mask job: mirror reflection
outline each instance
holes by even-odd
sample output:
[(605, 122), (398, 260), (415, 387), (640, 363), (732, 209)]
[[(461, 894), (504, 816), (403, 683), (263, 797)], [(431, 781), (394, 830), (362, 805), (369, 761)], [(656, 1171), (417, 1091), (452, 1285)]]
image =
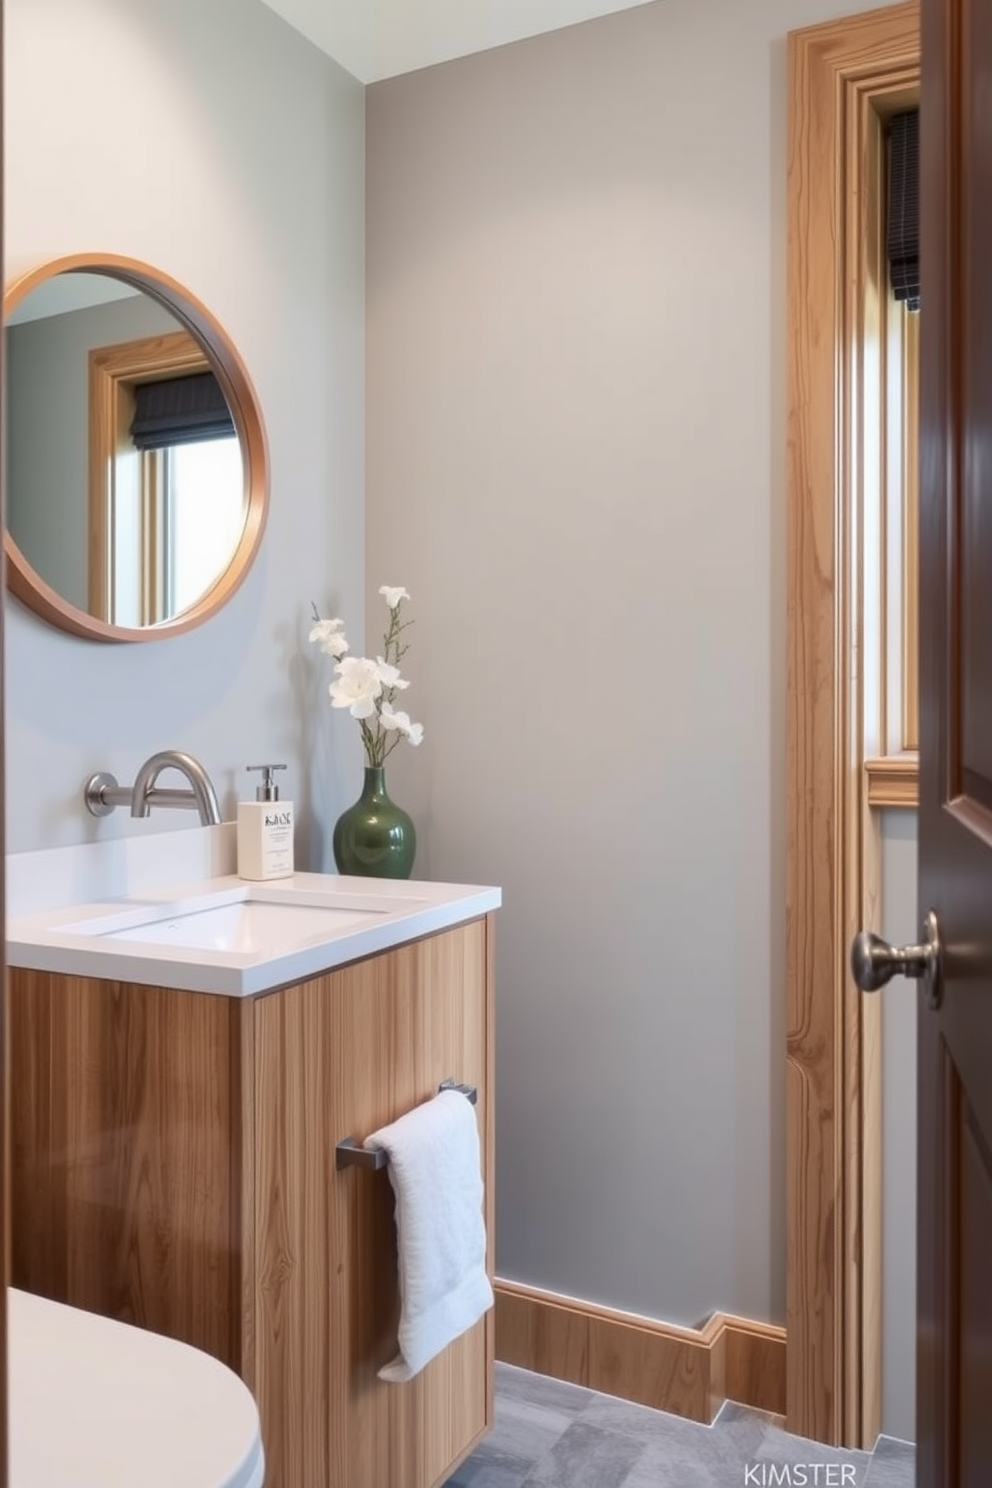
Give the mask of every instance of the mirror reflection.
[(241, 445), (230, 409), (204, 348), (158, 300), (112, 274), (73, 271), (42, 280), (16, 305), (6, 325), (7, 440), (7, 522), (10, 536), (42, 580), (68, 605), (114, 627), (140, 628), (165, 625), (199, 603), (229, 568), (244, 534), (248, 505)]

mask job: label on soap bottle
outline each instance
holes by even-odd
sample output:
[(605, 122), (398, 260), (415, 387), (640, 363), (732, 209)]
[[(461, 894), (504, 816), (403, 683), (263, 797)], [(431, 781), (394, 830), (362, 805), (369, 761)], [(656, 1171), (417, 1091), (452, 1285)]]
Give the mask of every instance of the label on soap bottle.
[(292, 804), (282, 802), (264, 806), (263, 819), (263, 865), (266, 877), (291, 876), (294, 870), (294, 821)]

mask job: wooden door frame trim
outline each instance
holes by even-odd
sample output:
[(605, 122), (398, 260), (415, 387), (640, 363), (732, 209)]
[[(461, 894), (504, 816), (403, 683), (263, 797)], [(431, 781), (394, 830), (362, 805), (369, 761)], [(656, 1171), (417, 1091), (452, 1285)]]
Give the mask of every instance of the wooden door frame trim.
[(848, 941), (877, 893), (878, 819), (869, 811), (864, 766), (861, 553), (865, 461), (864, 422), (871, 372), (866, 366), (865, 283), (870, 127), (880, 100), (919, 86), (919, 5), (913, 2), (794, 32), (789, 37), (788, 302), (788, 763), (786, 1145), (787, 1426), (794, 1433), (839, 1445), (870, 1445), (879, 1428), (881, 1371), (881, 1181), (878, 1124), (881, 1073), (876, 1004), (866, 1007), (847, 974)]

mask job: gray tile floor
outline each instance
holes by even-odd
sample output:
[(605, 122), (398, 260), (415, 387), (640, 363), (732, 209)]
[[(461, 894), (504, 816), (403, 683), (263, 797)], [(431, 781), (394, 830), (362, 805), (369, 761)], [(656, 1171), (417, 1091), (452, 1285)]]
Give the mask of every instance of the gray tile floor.
[(912, 1445), (881, 1436), (872, 1454), (825, 1447), (785, 1433), (778, 1418), (728, 1403), (710, 1428), (503, 1364), (496, 1364), (496, 1419), (494, 1429), (449, 1481), (445, 1488), (800, 1488), (914, 1488), (916, 1456)]

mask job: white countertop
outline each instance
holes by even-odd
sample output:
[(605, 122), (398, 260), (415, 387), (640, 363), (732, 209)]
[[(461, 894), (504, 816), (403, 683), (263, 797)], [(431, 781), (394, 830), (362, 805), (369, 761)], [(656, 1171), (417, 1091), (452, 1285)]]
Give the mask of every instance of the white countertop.
[[(494, 887), (310, 873), (255, 884), (214, 868), (230, 864), (230, 829), (224, 827), (169, 834), (178, 841), (115, 849), (105, 843), (8, 857), (7, 960), (9, 966), (239, 997), (262, 993), (479, 917), (500, 906), (501, 891)], [(182, 879), (183, 868), (205, 869), (209, 875)], [(174, 934), (187, 943), (169, 943)], [(244, 923), (231, 929), (238, 915)], [(250, 904), (253, 920), (243, 913)]]

